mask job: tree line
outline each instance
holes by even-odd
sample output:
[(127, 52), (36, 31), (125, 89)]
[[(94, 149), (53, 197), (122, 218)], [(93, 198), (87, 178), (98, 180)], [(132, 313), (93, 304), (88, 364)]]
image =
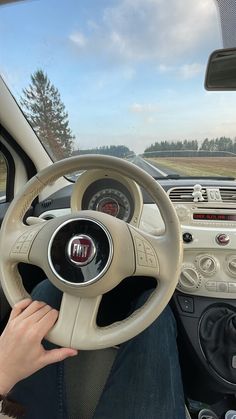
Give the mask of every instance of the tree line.
[(134, 154), (134, 152), (130, 150), (127, 146), (121, 145), (112, 145), (108, 146), (103, 146), (91, 149), (75, 150), (72, 155), (91, 154), (99, 154), (113, 156), (123, 158), (129, 157), (127, 156)]
[(145, 149), (144, 153), (159, 151), (171, 151), (180, 150), (204, 151), (217, 152), (224, 151), (234, 153), (236, 154), (236, 138), (232, 139), (228, 137), (222, 137), (218, 138), (209, 139), (205, 138), (201, 145), (200, 142), (196, 140), (187, 140), (181, 141), (181, 140), (169, 142), (167, 141), (156, 142), (150, 146)]

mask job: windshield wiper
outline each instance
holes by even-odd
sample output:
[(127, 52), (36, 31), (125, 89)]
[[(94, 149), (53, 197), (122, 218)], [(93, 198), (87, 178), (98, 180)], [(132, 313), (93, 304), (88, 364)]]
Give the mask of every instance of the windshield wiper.
[(178, 174), (170, 174), (168, 175), (159, 177), (157, 176), (152, 177), (156, 180), (165, 179), (178, 179), (183, 177)]

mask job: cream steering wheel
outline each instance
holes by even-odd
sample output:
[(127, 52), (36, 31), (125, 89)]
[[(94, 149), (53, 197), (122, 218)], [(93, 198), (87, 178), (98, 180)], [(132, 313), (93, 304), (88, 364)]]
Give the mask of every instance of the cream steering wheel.
[[(41, 171), (30, 180), (12, 202), (3, 221), (0, 232), (1, 276), (3, 289), (11, 305), (28, 296), (18, 271), (17, 265), (20, 261), (41, 267), (51, 282), (63, 292), (63, 296), (58, 321), (46, 338), (52, 342), (62, 346), (68, 346), (82, 350), (106, 348), (121, 343), (133, 337), (150, 325), (159, 315), (170, 300), (178, 281), (182, 259), (182, 243), (179, 222), (172, 204), (162, 187), (146, 172), (127, 161), (112, 157), (90, 155), (70, 158), (57, 162)], [(86, 210), (28, 226), (22, 221), (32, 202), (45, 186), (70, 172), (90, 169), (111, 169), (122, 175), (134, 180), (149, 193), (158, 207), (165, 224), (165, 233), (159, 236), (153, 236), (116, 218), (104, 213)], [(135, 277), (141, 275), (156, 278), (157, 286), (145, 304), (124, 320), (105, 327), (97, 327), (96, 318), (102, 295), (115, 287), (126, 277)]]

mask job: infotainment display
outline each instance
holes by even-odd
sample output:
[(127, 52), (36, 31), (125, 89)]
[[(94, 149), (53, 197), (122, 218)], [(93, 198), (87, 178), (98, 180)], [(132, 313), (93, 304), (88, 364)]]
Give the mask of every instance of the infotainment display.
[(203, 220), (224, 221), (236, 221), (236, 213), (234, 214), (229, 214), (205, 213), (194, 213), (193, 215), (193, 219), (198, 220)]

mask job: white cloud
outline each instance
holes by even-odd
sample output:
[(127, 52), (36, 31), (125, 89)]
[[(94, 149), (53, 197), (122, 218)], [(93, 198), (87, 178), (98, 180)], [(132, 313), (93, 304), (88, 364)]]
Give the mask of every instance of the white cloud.
[[(159, 112), (160, 107), (156, 104), (148, 104), (134, 103), (130, 106), (130, 110), (132, 113), (139, 114), (153, 114)], [(152, 118), (151, 116), (150, 118)]]
[(205, 72), (205, 67), (203, 64), (194, 62), (196, 63), (186, 64), (185, 64), (178, 66), (171, 66), (163, 64), (159, 64), (158, 69), (159, 73), (164, 74), (173, 73), (174, 75), (183, 79), (191, 79)]
[(179, 69), (179, 75), (185, 79), (189, 79), (194, 77), (204, 72), (206, 67), (201, 64), (197, 63), (194, 63), (190, 64), (186, 64), (182, 66)]
[(69, 39), (80, 48), (87, 45), (86, 51), (96, 60), (104, 59), (114, 65), (118, 62), (126, 64), (153, 60), (160, 65), (163, 72), (168, 71), (169, 67), (178, 62), (179, 66), (183, 56), (187, 55), (190, 62), (194, 59), (196, 62), (196, 55), (202, 56), (204, 50), (207, 54), (212, 50), (220, 47), (220, 36), (216, 8), (214, 0), (199, 0), (195, 1), (185, 0), (119, 0), (116, 4), (103, 10), (101, 21), (87, 21), (88, 37), (78, 31), (72, 34)]
[(136, 72), (134, 68), (130, 67), (124, 67), (122, 74), (123, 78), (127, 80), (132, 80), (135, 76)]
[(69, 38), (76, 46), (80, 48), (84, 48), (85, 47), (87, 43), (87, 39), (84, 35), (84, 34), (78, 31), (73, 33), (69, 36)]
[(163, 64), (160, 64), (158, 67), (158, 71), (161, 73), (167, 73), (171, 72), (175, 70), (175, 68), (176, 67)]
[(99, 25), (93, 20), (88, 20), (87, 23), (88, 28), (93, 31), (95, 31), (99, 29)]
[(104, 22), (110, 32), (110, 50), (124, 59), (129, 60), (147, 60), (149, 59), (174, 61), (178, 57), (187, 52), (191, 52), (193, 48), (201, 47), (215, 40), (217, 46), (217, 42), (220, 38), (217, 26), (217, 17), (216, 8), (213, 0), (199, 0), (194, 2), (187, 0), (145, 0), (123, 0), (116, 6), (108, 8), (104, 11)]

